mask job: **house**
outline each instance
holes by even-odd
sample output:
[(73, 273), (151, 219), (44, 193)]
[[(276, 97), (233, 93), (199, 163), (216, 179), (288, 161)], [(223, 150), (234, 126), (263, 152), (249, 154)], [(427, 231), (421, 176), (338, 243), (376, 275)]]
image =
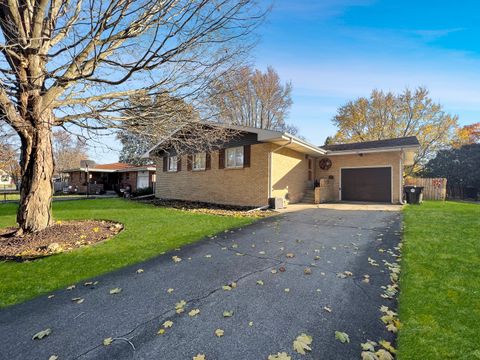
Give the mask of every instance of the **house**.
[(266, 206), (271, 198), (281, 198), (288, 202), (363, 201), (398, 203), (402, 202), (403, 170), (404, 166), (413, 164), (415, 154), (419, 146), (417, 138), (412, 137), (337, 145), (317, 146), (292, 135), (276, 131), (236, 126), (227, 126), (236, 131), (236, 135), (213, 152), (205, 153), (178, 155), (165, 139), (147, 152), (144, 157), (157, 158), (157, 183), (156, 198), (197, 201), (240, 206)]
[(103, 193), (109, 191), (117, 191), (130, 187), (131, 191), (137, 191), (138, 189), (155, 188), (156, 178), (156, 167), (151, 165), (145, 166), (137, 166), (120, 162), (108, 164), (91, 164), (87, 167), (85, 162), (78, 168), (64, 170), (63, 173), (67, 175), (67, 180), (70, 191), (78, 193), (87, 193), (87, 178), (89, 183), (88, 190), (89, 193)]
[(0, 190), (7, 189), (15, 189), (15, 185), (11, 176), (5, 171), (1, 169), (0, 170)]

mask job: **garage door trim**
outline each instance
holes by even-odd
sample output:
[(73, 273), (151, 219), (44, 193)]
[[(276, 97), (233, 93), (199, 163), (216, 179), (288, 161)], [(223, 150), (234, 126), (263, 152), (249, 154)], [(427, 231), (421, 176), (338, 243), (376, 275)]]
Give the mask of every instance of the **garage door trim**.
[(390, 202), (393, 203), (393, 166), (391, 165), (367, 165), (365, 166), (350, 166), (340, 167), (339, 170), (339, 198), (341, 202), (342, 200), (342, 188), (341, 190), (342, 184), (342, 169), (352, 169), (371, 168), (390, 168), (390, 172), (391, 174), (390, 178), (391, 186), (391, 192), (390, 190), (391, 197)]

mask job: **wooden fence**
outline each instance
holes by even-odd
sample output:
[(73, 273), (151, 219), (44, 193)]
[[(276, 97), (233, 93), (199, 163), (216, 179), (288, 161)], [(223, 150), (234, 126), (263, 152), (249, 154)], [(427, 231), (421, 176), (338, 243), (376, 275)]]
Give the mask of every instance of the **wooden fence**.
[(445, 200), (447, 192), (447, 178), (419, 178), (407, 177), (405, 180), (405, 185), (412, 185), (424, 187), (423, 194), (423, 200)]

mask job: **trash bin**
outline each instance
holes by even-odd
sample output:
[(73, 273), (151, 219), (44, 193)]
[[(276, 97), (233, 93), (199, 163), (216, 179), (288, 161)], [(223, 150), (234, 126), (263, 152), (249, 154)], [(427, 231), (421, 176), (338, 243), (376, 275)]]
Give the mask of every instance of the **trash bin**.
[(423, 194), (422, 194), (424, 187), (410, 186), (404, 186), (404, 191), (406, 200), (408, 204), (420, 204), (423, 200)]

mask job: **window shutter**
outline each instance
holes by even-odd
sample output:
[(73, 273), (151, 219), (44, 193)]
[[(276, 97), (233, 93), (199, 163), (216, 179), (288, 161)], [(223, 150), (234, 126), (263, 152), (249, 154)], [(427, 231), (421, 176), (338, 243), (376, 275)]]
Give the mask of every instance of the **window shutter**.
[(211, 155), (208, 151), (206, 154), (206, 167), (205, 165), (206, 170), (210, 170), (211, 168)]
[(246, 167), (250, 167), (251, 148), (251, 145), (245, 145), (244, 148), (244, 168)]
[(193, 156), (191, 155), (187, 155), (187, 171), (191, 171), (192, 170)]
[(168, 157), (163, 157), (163, 171), (166, 172), (168, 168)]
[(178, 156), (177, 165), (177, 172), (180, 171), (181, 171), (182, 162), (182, 158), (179, 154)]
[(225, 167), (225, 149), (220, 149), (219, 152), (219, 169), (224, 169)]

